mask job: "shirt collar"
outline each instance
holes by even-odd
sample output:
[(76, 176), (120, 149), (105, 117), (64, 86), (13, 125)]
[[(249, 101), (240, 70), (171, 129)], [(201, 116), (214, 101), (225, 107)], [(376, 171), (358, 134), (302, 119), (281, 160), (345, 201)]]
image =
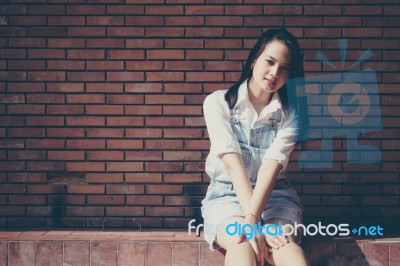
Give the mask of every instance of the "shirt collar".
[[(236, 108), (242, 101), (247, 106), (249, 105), (248, 88), (248, 80), (246, 80), (239, 86), (238, 93), (238, 98), (236, 103), (234, 107)], [(267, 107), (263, 110), (268, 109), (268, 112), (273, 112), (279, 109), (282, 110), (282, 105), (281, 100), (278, 93), (276, 91), (273, 95), (271, 100)]]

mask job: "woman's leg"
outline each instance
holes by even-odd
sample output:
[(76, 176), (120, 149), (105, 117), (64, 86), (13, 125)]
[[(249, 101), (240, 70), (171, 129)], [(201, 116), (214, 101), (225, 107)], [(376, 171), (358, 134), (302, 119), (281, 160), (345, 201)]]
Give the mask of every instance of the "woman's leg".
[[(225, 261), (225, 266), (234, 266), (238, 265), (249, 266), (256, 266), (256, 260), (254, 252), (251, 246), (248, 241), (238, 244), (237, 243), (239, 239), (239, 235), (235, 235), (231, 236), (224, 232), (222, 232), (217, 235), (216, 243), (224, 249), (226, 250)], [(240, 224), (244, 223), (244, 217), (231, 217), (224, 221), (222, 228), (226, 228), (227, 225), (236, 222)]]
[[(271, 265), (282, 266), (288, 265), (305, 266), (309, 265), (308, 261), (304, 252), (300, 246), (297, 243), (299, 236), (290, 235), (292, 236), (288, 236), (289, 242), (282, 247), (278, 249), (272, 249), (272, 253), (268, 254), (267, 260)], [(284, 219), (278, 219), (274, 218), (266, 221), (265, 224), (273, 224), (277, 225), (280, 221), (282, 225), (289, 224), (293, 224), (292, 222)], [(286, 228), (285, 232), (290, 232), (290, 228)]]

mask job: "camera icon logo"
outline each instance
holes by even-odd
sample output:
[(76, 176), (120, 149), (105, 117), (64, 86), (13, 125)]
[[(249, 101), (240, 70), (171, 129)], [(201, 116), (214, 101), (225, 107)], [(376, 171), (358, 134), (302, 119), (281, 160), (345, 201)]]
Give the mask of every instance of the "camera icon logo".
[[(379, 131), (383, 128), (380, 110), (379, 96), (377, 87), (376, 72), (371, 70), (344, 71), (344, 66), (347, 47), (347, 40), (339, 40), (339, 44), (342, 63), (342, 70), (338, 69), (323, 53), (318, 52), (315, 58), (337, 70), (336, 73), (293, 79), (287, 81), (289, 103), (299, 102), (306, 103), (306, 111), (308, 115), (308, 123), (300, 124), (300, 127), (308, 128), (306, 138), (300, 140), (321, 139), (321, 149), (303, 151), (299, 154), (298, 163), (300, 168), (327, 168), (332, 167), (334, 149), (347, 149), (347, 163), (379, 163), (381, 159), (381, 152), (375, 147), (370, 145), (358, 143), (359, 137), (366, 133)], [(350, 70), (372, 55), (371, 51), (367, 50), (350, 66)], [(339, 147), (332, 147), (333, 138), (342, 138), (346, 138)]]

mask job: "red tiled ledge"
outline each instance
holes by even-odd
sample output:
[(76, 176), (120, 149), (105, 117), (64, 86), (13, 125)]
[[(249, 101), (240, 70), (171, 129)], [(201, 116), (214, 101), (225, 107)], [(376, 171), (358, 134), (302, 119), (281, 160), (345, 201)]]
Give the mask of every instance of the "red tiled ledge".
[[(0, 231), (0, 265), (19, 266), (41, 265), (45, 266), (52, 265), (89, 265), (126, 266), (130, 265), (141, 266), (153, 265), (196, 266), (215, 266), (223, 265), (224, 255), (219, 252), (211, 252), (202, 237), (196, 237), (193, 231), (190, 237), (187, 231), (147, 231), (143, 232), (131, 231), (58, 230), (27, 230), (25, 231)], [(320, 266), (327, 265), (351, 265), (360, 266), (369, 265), (396, 266), (400, 265), (400, 237), (394, 237), (374, 239), (356, 239), (349, 237), (347, 238), (311, 238), (305, 239), (303, 247), (307, 253), (312, 265)]]

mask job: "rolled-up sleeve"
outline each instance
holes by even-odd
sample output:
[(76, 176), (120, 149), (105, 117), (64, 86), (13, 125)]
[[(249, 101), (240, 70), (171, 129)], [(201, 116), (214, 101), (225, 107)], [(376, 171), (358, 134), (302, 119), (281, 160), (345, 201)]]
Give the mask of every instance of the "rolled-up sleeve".
[(295, 110), (289, 112), (289, 111), (285, 113), (285, 118), (281, 125), (278, 129), (277, 134), (274, 140), (270, 145), (264, 156), (263, 160), (268, 159), (273, 159), (279, 162), (283, 166), (282, 171), (285, 170), (289, 161), (289, 157), (295, 146), (297, 140), (299, 129), (299, 125), (297, 113)]
[(241, 153), (240, 145), (239, 144), (236, 135), (233, 133), (230, 121), (230, 111), (222, 93), (218, 92), (217, 93), (213, 93), (207, 96), (203, 104), (203, 109), (204, 115), (209, 137), (211, 143), (210, 154), (217, 156), (224, 153), (229, 153), (233, 152), (237, 153)]

